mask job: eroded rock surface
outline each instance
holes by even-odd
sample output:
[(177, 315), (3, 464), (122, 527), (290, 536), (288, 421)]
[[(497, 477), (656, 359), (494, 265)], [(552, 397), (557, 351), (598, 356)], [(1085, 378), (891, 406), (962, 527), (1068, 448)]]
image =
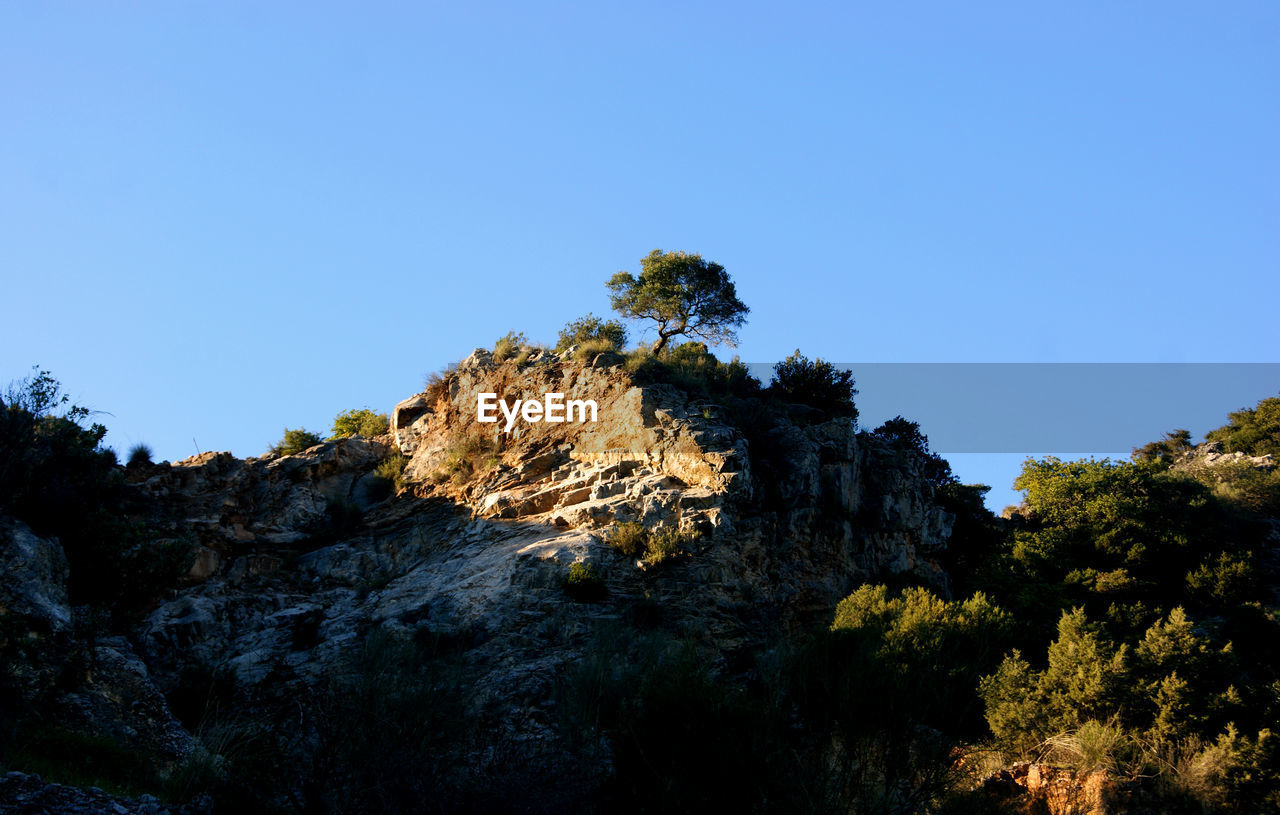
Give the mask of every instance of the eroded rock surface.
[[(591, 620), (614, 618), (639, 597), (660, 605), (668, 619), (727, 653), (750, 647), (768, 632), (813, 625), (860, 582), (893, 573), (912, 573), (945, 589), (945, 575), (930, 559), (947, 543), (951, 517), (937, 508), (914, 459), (859, 436), (847, 419), (808, 424), (775, 410), (748, 431), (735, 425), (722, 406), (664, 385), (641, 387), (617, 364), (573, 363), (552, 355), (523, 366), (496, 363), (477, 351), (433, 393), (418, 394), (396, 406), (390, 439), (331, 442), (290, 458), (240, 461), (225, 454), (204, 454), (148, 479), (147, 489), (189, 508), (189, 520), (220, 560), (220, 569), (159, 607), (139, 630), (148, 659), (172, 682), (181, 665), (195, 661), (230, 671), (246, 688), (319, 682), (372, 627), (465, 636), (482, 671), (476, 697), (496, 700), (530, 696), (526, 683), (545, 684), (549, 670), (577, 658)], [(311, 532), (331, 501), (357, 498), (360, 483), (392, 445), (407, 456), (405, 491), (381, 504), (366, 504), (361, 526), (326, 544)], [(477, 394), (486, 391), (512, 402), (552, 392), (598, 403), (596, 423), (520, 423), (511, 431), (475, 422)], [(693, 538), (685, 555), (655, 570), (619, 554), (606, 543), (611, 526), (627, 521), (682, 530)], [(589, 561), (608, 589), (605, 602), (575, 604), (562, 588), (569, 565)], [(462, 451), (474, 459), (451, 472)]]

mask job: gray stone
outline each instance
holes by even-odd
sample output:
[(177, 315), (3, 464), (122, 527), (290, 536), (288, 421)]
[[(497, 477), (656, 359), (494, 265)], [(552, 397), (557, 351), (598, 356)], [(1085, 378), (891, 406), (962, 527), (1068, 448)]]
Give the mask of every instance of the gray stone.
[(64, 633), (70, 631), (72, 620), (66, 586), (69, 573), (66, 556), (57, 541), (38, 537), (21, 521), (0, 516), (0, 576), (0, 605), (6, 612), (26, 619), (26, 624), (46, 633)]

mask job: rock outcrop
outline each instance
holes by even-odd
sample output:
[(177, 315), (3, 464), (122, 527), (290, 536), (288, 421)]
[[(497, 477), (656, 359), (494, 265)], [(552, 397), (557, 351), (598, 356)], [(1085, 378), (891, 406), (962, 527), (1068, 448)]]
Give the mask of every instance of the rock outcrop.
[[(131, 471), (130, 479), (155, 509), (150, 525), (192, 545), (196, 557), (186, 581), (152, 610), (128, 638), (97, 643), (95, 657), (150, 723), (148, 749), (173, 757), (191, 749), (187, 734), (174, 731), (163, 699), (187, 692), (192, 670), (230, 682), (244, 711), (288, 712), (309, 692), (335, 681), (375, 629), (416, 641), (434, 637), (464, 655), (469, 675), (466, 713), (490, 723), (495, 739), (528, 745), (551, 741), (556, 730), (555, 683), (588, 647), (593, 628), (625, 620), (636, 606), (659, 609), (665, 626), (739, 664), (769, 636), (827, 624), (835, 604), (861, 582), (898, 573), (946, 589), (946, 577), (934, 560), (949, 538), (951, 517), (937, 506), (918, 457), (859, 433), (848, 419), (821, 420), (813, 410), (746, 399), (729, 404), (664, 385), (638, 383), (612, 354), (581, 362), (543, 352), (516, 366), (477, 351), (440, 383), (396, 406), (389, 436), (330, 441), (296, 455), (242, 460), (221, 452)], [(480, 424), (475, 419), (480, 392), (511, 401), (553, 393), (597, 403), (595, 422)], [(21, 530), (11, 535), (32, 573), (49, 574), (6, 602), (41, 617), (51, 632), (69, 623), (64, 594), (57, 593), (59, 561)], [(608, 544), (610, 530), (625, 521), (680, 532), (684, 550), (658, 566), (621, 554)], [(564, 588), (570, 565), (585, 561), (603, 588), (600, 602), (578, 603)], [(395, 490), (374, 470), (395, 454), (405, 457), (403, 484)], [(69, 701), (89, 718), (111, 719), (87, 690)]]
[(52, 635), (66, 634), (71, 628), (72, 614), (67, 595), (68, 566), (65, 554), (56, 540), (49, 540), (36, 536), (26, 524), (0, 515), (0, 573), (6, 577), (0, 584), (0, 613), (12, 624), (20, 624), (27, 630)]
[(125, 636), (94, 639), (95, 623), (69, 607), (67, 591), (68, 570), (66, 557), (57, 540), (40, 538), (22, 523), (0, 516), (0, 661), (0, 712), (9, 707), (39, 710), (46, 724), (87, 737), (105, 738), (164, 767), (180, 760), (191, 751), (193, 737), (173, 718), (164, 694), (155, 686), (148, 668)]
[(213, 809), (211, 802), (203, 799), (182, 805), (166, 805), (153, 796), (144, 794), (135, 799), (109, 794), (98, 788), (83, 789), (45, 781), (37, 775), (18, 772), (9, 772), (0, 777), (0, 811), (16, 813), (55, 813), (59, 815), (208, 815)]
[[(728, 417), (723, 406), (664, 385), (640, 386), (618, 365), (570, 362), (550, 354), (524, 365), (496, 364), (477, 351), (440, 386), (397, 405), (389, 440), (337, 440), (290, 457), (241, 461), (224, 454), (203, 454), (146, 479), (144, 488), (184, 509), (183, 526), (199, 531), (202, 547), (216, 554), (217, 567), (199, 566), (203, 583), (185, 590), (153, 612), (140, 631), (149, 661), (174, 682), (180, 666), (194, 661), (230, 671), (244, 687), (317, 682), (373, 627), (467, 636), (477, 643), (476, 661), (491, 667), (477, 684), (478, 695), (492, 699), (535, 697), (557, 667), (575, 659), (590, 620), (612, 618), (639, 597), (660, 605), (668, 617), (726, 653), (750, 648), (767, 633), (819, 624), (860, 581), (906, 572), (945, 588), (945, 574), (930, 560), (945, 545), (951, 528), (913, 458), (859, 435), (847, 419), (813, 423), (790, 419), (785, 409), (762, 412), (747, 429)], [(512, 402), (552, 392), (598, 403), (597, 422), (519, 424), (511, 431), (476, 423), (476, 395), (486, 391)], [(681, 530), (690, 541), (684, 556), (656, 570), (616, 553), (606, 542), (611, 526), (626, 521)], [(362, 485), (391, 445), (407, 457), (404, 491), (381, 504), (363, 499)], [(607, 601), (583, 608), (561, 588), (570, 564), (588, 561), (607, 587)], [(359, 527), (318, 534), (328, 505), (349, 499), (364, 509)]]

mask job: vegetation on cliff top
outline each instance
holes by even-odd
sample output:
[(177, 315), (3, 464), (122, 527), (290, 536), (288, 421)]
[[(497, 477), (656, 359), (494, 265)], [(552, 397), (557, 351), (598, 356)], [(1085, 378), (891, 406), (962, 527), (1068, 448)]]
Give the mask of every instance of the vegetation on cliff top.
[(713, 344), (736, 345), (736, 329), (744, 324), (749, 308), (738, 299), (735, 286), (722, 265), (702, 259), (700, 255), (677, 251), (667, 252), (656, 249), (640, 260), (642, 270), (639, 276), (621, 270), (608, 281), (612, 307), (626, 318), (651, 320), (656, 323), (659, 337), (651, 350), (660, 355), (672, 338), (679, 336), (697, 337)]
[(127, 488), (114, 451), (101, 445), (107, 429), (99, 423), (86, 424), (91, 411), (73, 404), (49, 371), (35, 369), (33, 375), (10, 384), (0, 403), (0, 512), (24, 521), (37, 535), (59, 538), (71, 569), (69, 591), (73, 604), (85, 603), (127, 613), (145, 604), (176, 578), (186, 564), (189, 547), (179, 540), (160, 539), (128, 515), (138, 504)]

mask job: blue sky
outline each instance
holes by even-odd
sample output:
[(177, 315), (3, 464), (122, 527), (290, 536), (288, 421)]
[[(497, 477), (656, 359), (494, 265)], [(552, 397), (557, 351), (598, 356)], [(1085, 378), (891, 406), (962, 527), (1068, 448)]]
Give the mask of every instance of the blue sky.
[[(4, 4), (0, 16), (0, 381), (23, 376), (34, 363), (51, 370), (80, 402), (104, 411), (117, 450), (143, 440), (169, 460), (212, 448), (257, 455), (289, 427), (327, 428), (338, 410), (366, 405), (384, 410), (420, 388), (423, 377), (513, 328), (546, 341), (570, 318), (609, 311), (604, 280), (654, 248), (696, 251), (725, 265), (752, 312), (737, 353), (749, 361), (779, 360), (798, 347), (808, 355), (846, 362), (1276, 361), (1280, 207), (1280, 9), (1276, 3), (864, 4), (416, 4), (364, 6), (213, 3)], [(1006, 471), (961, 471), (970, 480), (994, 480)]]

